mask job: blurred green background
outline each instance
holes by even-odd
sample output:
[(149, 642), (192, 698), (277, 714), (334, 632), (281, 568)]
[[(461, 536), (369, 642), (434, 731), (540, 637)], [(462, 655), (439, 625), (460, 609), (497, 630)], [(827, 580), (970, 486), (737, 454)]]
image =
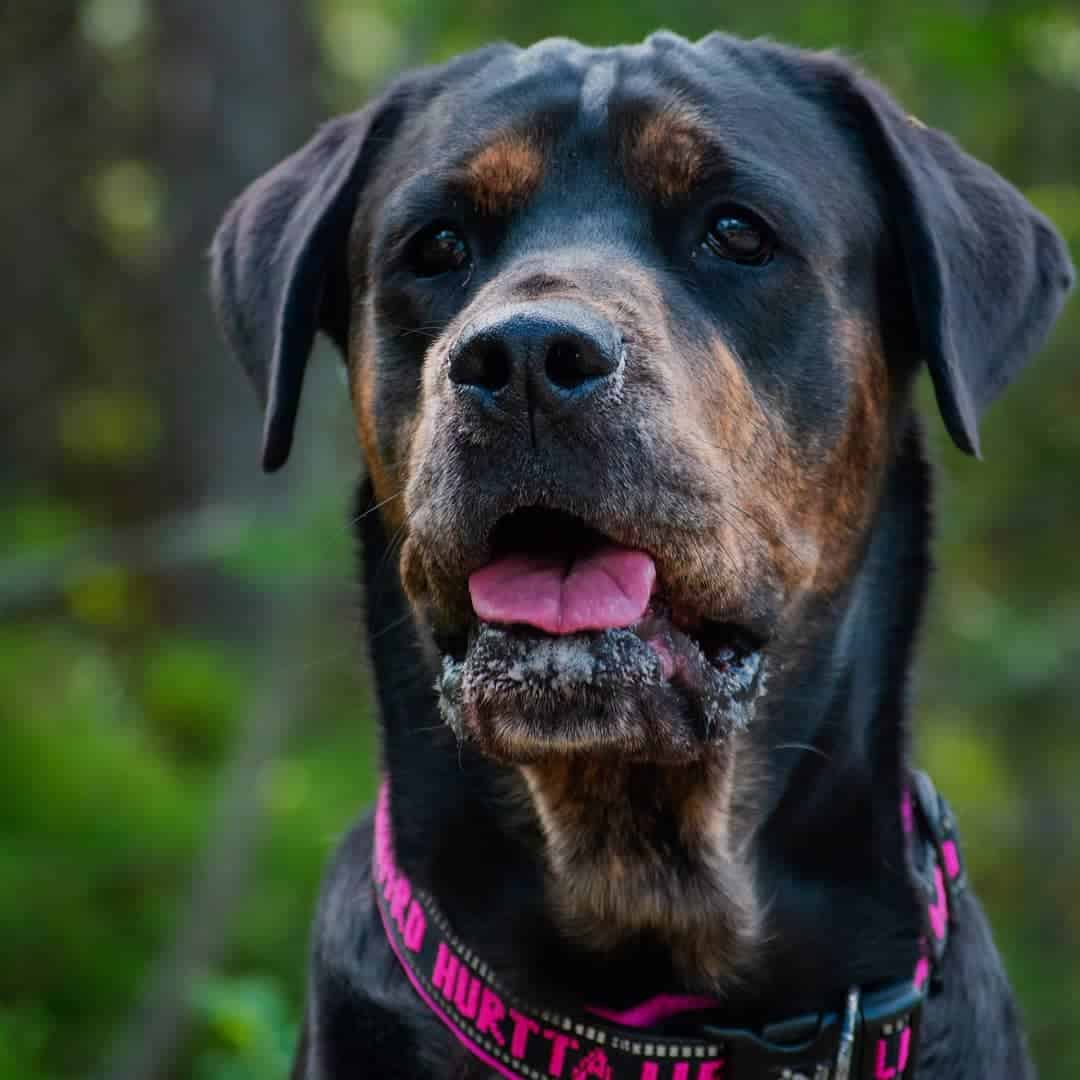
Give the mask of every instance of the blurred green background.
[[(0, 470), (0, 1080), (72, 1078), (250, 1080), (284, 1075), (301, 999), (307, 933), (320, 871), (338, 835), (372, 792), (376, 750), (346, 523), (350, 488), (361, 467), (335, 362), (324, 352), (306, 394), (299, 451), (284, 474), (267, 479), (257, 471), (258, 416), (248, 386), (219, 343), (205, 300), (205, 248), (226, 202), (332, 113), (354, 107), (395, 70), (503, 36), (522, 43), (557, 33), (599, 44), (639, 38), (662, 24), (692, 37), (716, 28), (846, 50), (891, 86), (907, 108), (997, 166), (1057, 222), (1080, 259), (1080, 9), (1061, 0), (943, 0), (927, 5), (896, 0), (472, 0), (315, 0), (34, 0), (0, 12), (0, 320), (6, 331)], [(1074, 303), (1036, 366), (988, 418), (981, 465), (945, 446), (935, 417), (929, 422), (941, 467), (939, 577), (919, 675), (919, 754), (959, 810), (972, 872), (1026, 1011), (1034, 1048), (1046, 1080), (1080, 1076), (1080, 857), (1072, 834), (1080, 815), (1080, 504), (1076, 474), (1080, 459), (1080, 303)]]

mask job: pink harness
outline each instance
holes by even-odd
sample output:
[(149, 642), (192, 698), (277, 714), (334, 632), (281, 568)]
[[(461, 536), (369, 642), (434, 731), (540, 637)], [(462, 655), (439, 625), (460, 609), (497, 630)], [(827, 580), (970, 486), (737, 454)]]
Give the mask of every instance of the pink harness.
[(596, 1008), (574, 1015), (531, 1006), (501, 985), (494, 972), (457, 937), (428, 893), (414, 887), (395, 862), (390, 820), (388, 783), (381, 786), (375, 811), (374, 882), (377, 904), (389, 943), (419, 997), (472, 1055), (507, 1080), (589, 1080), (909, 1080), (914, 1075), (921, 1009), (945, 951), (951, 899), (965, 883), (951, 812), (923, 773), (915, 773), (901, 800), (901, 821), (908, 843), (912, 873), (926, 900), (926, 931), (912, 978), (868, 993), (852, 987), (840, 1009), (788, 1019), (758, 1031), (697, 1024), (695, 1037), (677, 1037), (648, 1030), (672, 1016), (716, 1010), (718, 1003), (710, 997), (662, 995), (620, 1012)]

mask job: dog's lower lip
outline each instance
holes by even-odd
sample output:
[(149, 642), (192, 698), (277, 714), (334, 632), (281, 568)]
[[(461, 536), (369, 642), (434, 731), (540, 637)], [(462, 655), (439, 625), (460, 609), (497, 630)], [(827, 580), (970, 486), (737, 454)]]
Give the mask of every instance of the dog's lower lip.
[[(651, 646), (660, 657), (666, 680), (674, 673), (670, 668), (671, 653), (664, 643), (670, 644), (672, 634), (683, 635), (696, 645), (705, 659), (721, 673), (742, 667), (757, 669), (766, 643), (759, 635), (732, 621), (707, 619), (691, 622), (685, 619), (674, 619), (664, 601), (657, 597), (639, 622), (626, 629)], [(456, 663), (464, 661), (472, 642), (481, 628), (495, 625), (473, 617), (465, 628), (436, 634), (436, 644), (444, 656)], [(511, 630), (516, 636), (535, 639), (539, 642), (558, 639), (531, 626), (500, 627)], [(586, 632), (585, 636), (596, 637), (598, 632)]]
[(628, 628), (550, 636), (530, 627), (503, 626), (477, 620), (473, 625), (464, 658), (445, 655), (437, 684), (439, 708), (448, 727), (460, 738), (474, 738), (495, 757), (518, 762), (572, 748), (614, 751), (638, 760), (690, 760), (705, 746), (714, 745), (748, 726), (764, 684), (765, 658), (759, 650), (711, 663), (698, 643), (669, 622), (657, 639)]

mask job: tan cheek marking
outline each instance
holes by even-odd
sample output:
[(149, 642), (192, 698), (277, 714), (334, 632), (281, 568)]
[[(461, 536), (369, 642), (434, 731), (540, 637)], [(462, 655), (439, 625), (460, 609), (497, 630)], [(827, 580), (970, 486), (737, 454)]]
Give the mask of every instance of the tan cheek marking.
[[(734, 580), (772, 582), (788, 595), (797, 594), (812, 581), (820, 554), (817, 521), (806, 520), (808, 467), (768, 402), (755, 393), (739, 360), (727, 344), (717, 336), (707, 346), (682, 344), (675, 351), (682, 360), (675, 375), (675, 406), (680, 444), (701, 467), (703, 482), (714, 490), (719, 517), (706, 543), (685, 548), (674, 574), (686, 583), (688, 596), (704, 588), (721, 600)], [(810, 502), (815, 508), (821, 497), (811, 486)], [(738, 589), (728, 599), (738, 603)]]
[(798, 589), (811, 573), (818, 555), (817, 546), (807, 542), (804, 530), (790, 527), (800, 511), (800, 490), (804, 480), (802, 463), (780, 421), (768, 412), (769, 406), (756, 396), (738, 360), (723, 342), (716, 342), (713, 350), (716, 369), (723, 373), (723, 395), (717, 407), (719, 419), (718, 430), (733, 474), (734, 532), (732, 543), (748, 547), (745, 560), (753, 566), (765, 560), (790, 592)]
[(763, 440), (768, 439), (770, 432), (765, 415), (735, 355), (723, 340), (714, 339), (707, 360), (708, 377), (706, 383), (710, 413), (715, 419), (714, 428), (724, 452), (730, 459), (733, 455), (744, 460), (763, 448)]
[(680, 439), (691, 446), (694, 459), (702, 462), (711, 474), (712, 485), (728, 486), (759, 460), (773, 453), (775, 440), (774, 425), (749, 383), (737, 358), (725, 342), (716, 337), (707, 346), (685, 343), (677, 344), (674, 351), (678, 359), (670, 378)]
[(701, 177), (706, 161), (707, 145), (699, 118), (692, 108), (684, 106), (675, 106), (650, 115), (630, 134), (625, 163), (628, 174), (636, 186), (665, 203), (671, 202), (690, 193)]
[(796, 444), (751, 388), (738, 361), (723, 341), (713, 341), (709, 355), (700, 359), (705, 375), (682, 390), (681, 415), (697, 417), (707, 435), (697, 457), (711, 473), (711, 482), (727, 488), (731, 520), (720, 538), (727, 558), (752, 575), (767, 566), (770, 579), (781, 583), (792, 599), (807, 590), (830, 590), (845, 581), (875, 498), (886, 454), (888, 377), (884, 356), (874, 329), (850, 319), (840, 324), (838, 357), (850, 370), (851, 394), (845, 431), (827, 457)]
[(703, 470), (703, 480), (715, 493), (716, 504), (721, 508), (721, 522), (711, 543), (697, 553), (694, 564), (686, 567), (687, 580), (717, 580), (717, 548), (721, 548), (723, 579), (752, 579), (768, 567), (770, 578), (779, 575), (789, 584), (799, 577), (801, 559), (792, 559), (786, 535), (791, 503), (788, 449), (778, 424), (755, 394), (737, 358), (725, 342), (716, 337), (707, 347), (679, 348), (689, 374), (683, 376), (677, 389), (676, 415), (683, 418), (679, 426), (680, 441)]
[(841, 343), (838, 356), (850, 371), (850, 400), (845, 430), (828, 459), (815, 468), (809, 463), (804, 464), (795, 503), (801, 510), (796, 520), (804, 532), (813, 537), (818, 553), (812, 581), (806, 583), (815, 591), (828, 592), (846, 581), (875, 502), (886, 460), (888, 431), (887, 416), (889, 381), (884, 354), (875, 330), (855, 320), (846, 320), (838, 326)]
[[(845, 547), (850, 551), (853, 540), (865, 526), (874, 502), (884, 467), (887, 450), (888, 427), (887, 416), (889, 378), (883, 350), (874, 329), (852, 320), (842, 323), (843, 353), (852, 370), (852, 390), (846, 431), (832, 458), (826, 483), (834, 494), (825, 525), (827, 543), (835, 544), (839, 553)], [(847, 573), (847, 561), (837, 560), (830, 585)]]
[(384, 462), (379, 452), (374, 404), (374, 366), (367, 355), (356, 355), (354, 362), (354, 372), (352, 380), (352, 397), (359, 441), (364, 454), (371, 479), (376, 503), (381, 504), (380, 513), (392, 529), (398, 529), (405, 519), (404, 479), (396, 475), (396, 471)]
[(544, 155), (536, 140), (528, 134), (504, 134), (473, 156), (465, 165), (465, 186), (475, 206), (481, 213), (490, 214), (506, 213), (527, 200), (539, 186), (544, 170)]

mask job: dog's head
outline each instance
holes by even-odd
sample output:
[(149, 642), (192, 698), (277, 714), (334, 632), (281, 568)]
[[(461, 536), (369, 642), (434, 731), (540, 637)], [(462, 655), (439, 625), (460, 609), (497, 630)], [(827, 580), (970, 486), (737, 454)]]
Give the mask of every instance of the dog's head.
[(977, 418), (1044, 338), (1072, 278), (1060, 238), (1015, 190), (945, 137), (907, 116), (878, 87), (837, 58), (713, 35), (696, 44), (662, 33), (635, 47), (593, 50), (565, 41), (489, 48), (401, 79), (365, 109), (326, 125), (309, 144), (253, 185), (230, 211), (214, 245), (215, 293), (228, 335), (266, 403), (264, 466), (277, 469), (288, 455), (307, 356), (321, 328), (345, 354), (358, 428), (381, 515), (400, 538), (400, 576), (421, 627), (443, 656), (441, 699), (448, 722), (493, 756), (520, 763), (581, 748), (649, 761), (686, 761), (751, 719), (769, 672), (807, 637), (807, 619), (848, 580), (864, 546), (886, 463), (907, 417), (912, 376), (926, 362), (949, 433), (964, 451), (978, 452)]

